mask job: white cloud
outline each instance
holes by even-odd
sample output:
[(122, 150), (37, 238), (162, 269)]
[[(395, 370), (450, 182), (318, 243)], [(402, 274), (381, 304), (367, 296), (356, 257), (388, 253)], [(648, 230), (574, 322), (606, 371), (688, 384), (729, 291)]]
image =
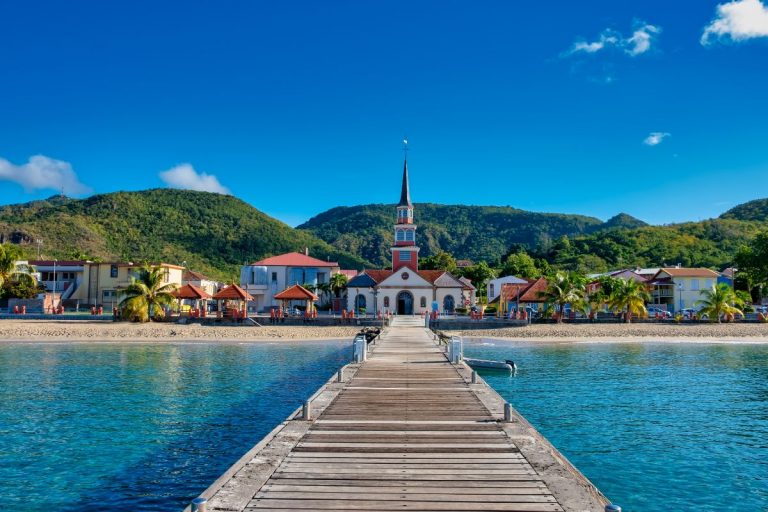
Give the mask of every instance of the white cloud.
[(0, 157), (0, 180), (9, 181), (16, 183), (22, 186), (26, 192), (48, 189), (59, 191), (67, 195), (79, 195), (91, 192), (90, 188), (80, 182), (70, 163), (40, 155), (36, 155), (29, 158), (27, 163), (20, 165), (16, 165)]
[(655, 36), (661, 32), (660, 28), (649, 24), (645, 24), (636, 28), (632, 36), (624, 41), (626, 53), (633, 57), (644, 53), (651, 49), (651, 45)]
[(606, 49), (613, 48), (617, 49), (633, 57), (643, 54), (650, 50), (656, 38), (661, 31), (661, 28), (647, 23), (636, 21), (634, 24), (634, 30), (632, 35), (626, 38), (619, 32), (608, 28), (601, 33), (598, 40), (592, 42), (584, 41), (577, 41), (564, 55), (568, 56), (579, 53), (593, 54)]
[(665, 138), (670, 136), (670, 133), (662, 132), (652, 132), (644, 139), (643, 144), (650, 146), (655, 146), (661, 143)]
[(717, 5), (717, 16), (705, 28), (700, 41), (703, 46), (711, 43), (713, 38), (719, 39), (728, 38), (735, 42), (761, 37), (768, 37), (768, 8), (759, 0), (736, 0)]
[(203, 172), (198, 173), (191, 164), (184, 163), (162, 172), (158, 174), (164, 183), (169, 187), (189, 190), (211, 192), (222, 194), (230, 194), (229, 189), (223, 186), (218, 180), (215, 175), (210, 175)]

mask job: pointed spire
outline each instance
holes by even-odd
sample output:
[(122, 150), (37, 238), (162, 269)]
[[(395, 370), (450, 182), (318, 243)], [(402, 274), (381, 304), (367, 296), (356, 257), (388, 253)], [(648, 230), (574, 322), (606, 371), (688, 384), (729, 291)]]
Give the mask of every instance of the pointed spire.
[(408, 176), (407, 159), (404, 162), (403, 175), (401, 195), (400, 201), (398, 206), (412, 206), (409, 190)]

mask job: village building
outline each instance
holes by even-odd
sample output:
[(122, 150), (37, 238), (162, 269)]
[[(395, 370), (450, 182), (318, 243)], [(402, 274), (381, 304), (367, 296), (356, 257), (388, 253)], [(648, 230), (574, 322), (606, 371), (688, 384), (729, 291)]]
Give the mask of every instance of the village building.
[(206, 292), (207, 294), (212, 295), (216, 294), (222, 286), (223, 283), (208, 277), (203, 274), (202, 273), (185, 268), (182, 275), (182, 285), (191, 285)]
[(254, 312), (262, 312), (280, 306), (280, 301), (275, 299), (275, 295), (296, 284), (317, 289), (318, 285), (329, 283), (332, 275), (341, 271), (338, 262), (325, 261), (309, 256), (309, 252), (306, 248), (303, 253), (297, 252), (292, 252), (263, 259), (241, 267), (240, 286), (254, 298), (248, 305), (248, 310)]
[[(95, 262), (83, 260), (69, 261), (47, 260), (36, 260), (28, 262), (35, 267), (40, 276), (40, 281), (56, 305), (62, 305), (66, 308), (77, 308), (89, 306), (102, 306), (110, 309), (118, 305), (120, 298), (120, 290), (131, 284), (132, 278), (137, 277), (142, 265), (129, 262)], [(163, 268), (163, 284), (174, 284), (179, 288), (182, 283), (182, 274), (185, 267), (164, 263), (156, 263), (149, 266)]]
[(418, 258), (420, 249), (416, 242), (417, 226), (414, 222), (414, 207), (410, 197), (407, 158), (404, 162), (400, 200), (396, 208), (396, 221), (394, 225), (394, 245), (390, 248), (392, 265), (390, 269), (364, 270), (347, 283), (348, 305), (358, 314), (389, 314), (405, 315), (422, 314), (435, 311), (444, 314), (453, 314), (457, 308), (466, 305), (467, 296), (472, 297), (474, 292), (473, 287), (445, 270), (419, 270)]
[(514, 276), (505, 276), (488, 281), (486, 294), (487, 298), (487, 303), (489, 304), (495, 301), (499, 296), (502, 290), (503, 285), (508, 284), (522, 288), (523, 287), (528, 286), (529, 282), (527, 280)]
[(696, 303), (704, 297), (703, 291), (711, 289), (720, 277), (718, 273), (706, 268), (684, 268), (683, 267), (660, 268), (650, 281), (652, 300), (652, 304), (672, 312), (678, 312), (684, 309), (698, 309)]

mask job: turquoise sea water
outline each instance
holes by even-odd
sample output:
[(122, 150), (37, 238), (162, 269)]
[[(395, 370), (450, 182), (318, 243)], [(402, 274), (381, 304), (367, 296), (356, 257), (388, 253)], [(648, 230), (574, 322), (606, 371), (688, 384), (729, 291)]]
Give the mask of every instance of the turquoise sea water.
[(351, 356), (349, 342), (276, 343), (272, 344), (55, 345), (0, 344), (0, 494), (8, 511), (98, 511), (102, 510), (163, 511), (180, 510), (317, 389)]
[(610, 498), (626, 512), (697, 511), (768, 511), (768, 345), (599, 344), (533, 346), (494, 340), (474, 340), (465, 344), (466, 356), (491, 359), (514, 359), (520, 368), (515, 378), (482, 370), (481, 375)]

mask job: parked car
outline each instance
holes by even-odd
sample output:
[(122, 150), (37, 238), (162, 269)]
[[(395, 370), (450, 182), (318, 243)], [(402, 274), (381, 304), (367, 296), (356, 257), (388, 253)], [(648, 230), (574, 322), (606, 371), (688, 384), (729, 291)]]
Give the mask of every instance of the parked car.
[(685, 308), (680, 311), (684, 319), (692, 319), (696, 315), (698, 319), (703, 320), (708, 320), (709, 318), (707, 314), (699, 314), (699, 311), (691, 308)]
[(670, 311), (659, 308), (653, 307), (647, 307), (647, 311), (650, 318), (654, 318), (658, 315), (662, 318), (672, 318), (672, 315)]

